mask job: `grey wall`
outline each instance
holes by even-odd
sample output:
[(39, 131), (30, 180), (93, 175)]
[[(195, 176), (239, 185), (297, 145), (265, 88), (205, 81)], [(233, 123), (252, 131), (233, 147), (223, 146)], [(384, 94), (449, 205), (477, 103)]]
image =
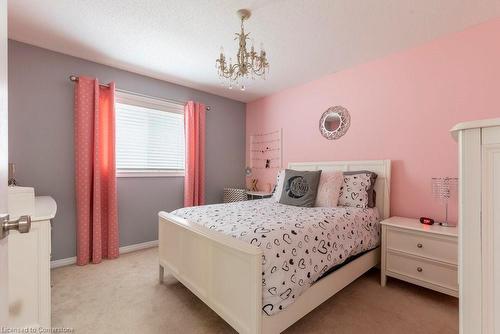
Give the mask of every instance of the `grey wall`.
[[(95, 76), (102, 82), (115, 81), (118, 88), (152, 96), (181, 100), (195, 100), (211, 106), (213, 110), (207, 114), (206, 163), (206, 198), (208, 203), (221, 202), (223, 186), (244, 186), (245, 145), (245, 107), (243, 103), (173, 84), (10, 40), (9, 48), (9, 159), (16, 164), (17, 178), (21, 185), (34, 186), (37, 195), (50, 195), (57, 201), (58, 211), (53, 225), (52, 244), (53, 259), (72, 257), (76, 255), (75, 224), (73, 126), (73, 83), (68, 80), (70, 74)], [(183, 177), (169, 177), (165, 178), (118, 178), (118, 191), (119, 218), (121, 246), (129, 245), (157, 239), (157, 213), (161, 210), (170, 211), (183, 206)]]

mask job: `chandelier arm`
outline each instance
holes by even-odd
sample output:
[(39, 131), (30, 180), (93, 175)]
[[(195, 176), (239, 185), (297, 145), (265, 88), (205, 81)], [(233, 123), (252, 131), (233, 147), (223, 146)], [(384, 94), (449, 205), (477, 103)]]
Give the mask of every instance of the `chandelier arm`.
[(257, 59), (256, 63), (255, 61), (255, 66), (252, 67), (252, 69), (257, 75), (261, 75), (264, 73), (265, 73), (266, 68), (268, 68), (268, 64), (263, 60), (261, 59)]
[(226, 79), (231, 79), (231, 74), (228, 72), (221, 72), (220, 71), (219, 76)]
[(253, 72), (254, 74), (258, 76), (262, 76), (265, 72), (265, 70), (262, 66), (261, 68), (255, 69)]
[(227, 67), (223, 68), (219, 67), (219, 76), (220, 76), (226, 79), (231, 79), (233, 75), (233, 72), (232, 67)]
[(233, 64), (231, 67), (231, 80), (235, 81), (238, 77), (241, 70), (238, 68), (240, 68), (240, 64)]

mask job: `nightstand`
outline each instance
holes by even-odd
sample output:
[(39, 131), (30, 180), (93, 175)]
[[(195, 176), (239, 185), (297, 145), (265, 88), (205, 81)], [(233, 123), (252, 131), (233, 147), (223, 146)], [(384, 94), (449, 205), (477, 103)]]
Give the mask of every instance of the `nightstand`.
[(247, 191), (246, 193), (248, 197), (249, 200), (258, 199), (270, 198), (272, 196), (272, 192), (253, 191)]
[(422, 225), (419, 220), (399, 217), (392, 217), (381, 222), (382, 228), (382, 240), (381, 285), (386, 286), (387, 276), (396, 278), (447, 294), (458, 297), (458, 229), (454, 227), (445, 227), (438, 225)]

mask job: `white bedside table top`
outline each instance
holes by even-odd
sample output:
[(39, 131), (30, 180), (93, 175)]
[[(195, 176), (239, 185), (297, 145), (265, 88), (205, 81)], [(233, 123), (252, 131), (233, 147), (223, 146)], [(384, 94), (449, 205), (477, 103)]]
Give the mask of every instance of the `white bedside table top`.
[(390, 226), (402, 228), (412, 230), (450, 236), (458, 236), (458, 227), (445, 227), (438, 224), (430, 225), (421, 224), (418, 219), (407, 218), (394, 216), (384, 220), (379, 224)]
[(268, 196), (272, 195), (272, 192), (256, 191), (248, 191), (246, 192), (248, 195), (257, 196)]

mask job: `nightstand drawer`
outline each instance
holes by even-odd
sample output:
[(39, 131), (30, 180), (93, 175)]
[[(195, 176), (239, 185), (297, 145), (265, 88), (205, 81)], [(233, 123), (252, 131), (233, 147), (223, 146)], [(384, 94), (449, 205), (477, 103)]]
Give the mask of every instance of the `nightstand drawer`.
[(456, 266), (426, 260), (421, 258), (399, 253), (389, 252), (387, 255), (386, 269), (391, 272), (402, 275), (425, 282), (449, 289), (458, 290), (458, 274)]
[(387, 249), (400, 251), (434, 259), (440, 261), (456, 264), (458, 263), (458, 246), (455, 238), (439, 237), (427, 234), (392, 228), (387, 229)]

